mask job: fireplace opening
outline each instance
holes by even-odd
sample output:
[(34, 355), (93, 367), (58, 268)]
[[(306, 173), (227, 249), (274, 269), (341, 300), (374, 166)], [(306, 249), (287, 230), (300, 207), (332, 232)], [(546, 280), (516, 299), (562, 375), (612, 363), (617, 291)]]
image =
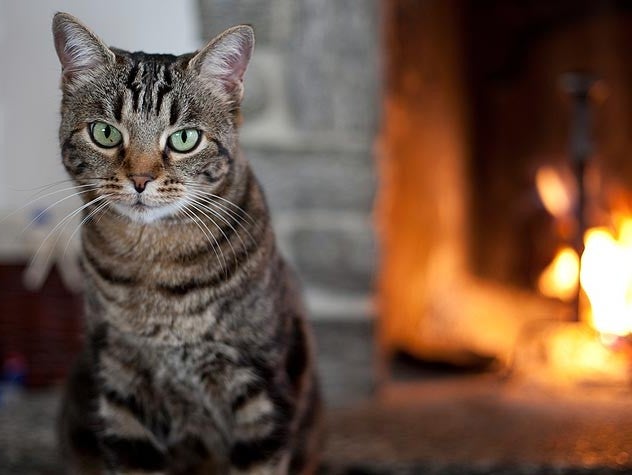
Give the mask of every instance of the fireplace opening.
[(381, 269), (378, 282), (378, 330), (384, 387), (411, 376), (411, 360), (422, 378), (428, 374), (428, 365), (446, 364), (464, 371), (481, 370), (522, 377), (543, 384), (629, 385), (630, 362), (629, 337), (632, 326), (632, 166), (628, 128), (632, 120), (632, 71), (626, 58), (632, 36), (632, 9), (623, 2), (438, 2), (384, 2), (385, 39), (384, 117), (380, 139), (379, 175), (381, 184), (377, 201), (377, 225), (381, 248)]

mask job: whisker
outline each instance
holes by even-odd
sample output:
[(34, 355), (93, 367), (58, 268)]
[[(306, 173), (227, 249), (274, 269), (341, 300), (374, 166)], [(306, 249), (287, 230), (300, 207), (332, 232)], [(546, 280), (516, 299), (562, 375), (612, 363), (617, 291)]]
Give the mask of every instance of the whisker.
[[(36, 196), (25, 204), (21, 206), (12, 212), (0, 219), (0, 223), (1, 223), (17, 213), (23, 210), (38, 200), (45, 198), (52, 195), (66, 191), (72, 190), (78, 187), (85, 187), (92, 186), (96, 189), (97, 185), (78, 185), (80, 186), (75, 186), (53, 191), (46, 194), (42, 196)], [(48, 208), (41, 213), (42, 214), (46, 212)], [(39, 218), (40, 216), (39, 214), (35, 219)], [(74, 195), (69, 196), (75, 196)]]
[[(87, 221), (98, 213), (103, 210), (111, 204), (107, 199), (102, 203), (100, 204), (93, 210), (88, 214), (84, 218), (76, 227), (70, 236), (64, 248), (63, 255), (65, 257), (69, 246), (73, 239), (75, 235)], [(103, 195), (107, 197), (106, 198), (112, 195)]]
[[(105, 214), (103, 212), (94, 223), (98, 224), (100, 223), (102, 219)], [(112, 203), (108, 201), (108, 205)]]
[(255, 223), (251, 220), (246, 220), (246, 217), (241, 215), (215, 199), (214, 197), (210, 197), (206, 194), (198, 190), (190, 190), (189, 192), (195, 195), (205, 202), (210, 203), (218, 207), (229, 215), (234, 219), (239, 222), (246, 221), (253, 226)]
[(34, 223), (43, 215), (52, 208), (60, 203), (69, 199), (73, 197), (77, 196), (94, 191), (97, 188), (90, 188), (90, 189), (77, 192), (67, 196), (59, 200), (48, 206), (37, 214), (21, 231), (20, 234), (22, 234)]
[(242, 213), (243, 215), (254, 223), (254, 219), (248, 212), (238, 205), (230, 200), (226, 198), (216, 194), (209, 192), (208, 189), (203, 186), (196, 183), (184, 183), (189, 187), (200, 193), (201, 193), (208, 197), (221, 201), (229, 205)]
[(190, 202), (191, 206), (198, 211), (204, 216), (210, 220), (220, 232), (230, 247), (232, 251), (234, 257), (237, 261), (237, 255), (235, 250), (230, 240), (221, 227), (216, 223), (214, 219), (210, 216), (194, 202)]
[[(215, 216), (220, 219), (228, 225), (238, 238), (243, 248), (247, 255), (249, 255), (247, 247), (238, 231), (235, 228), (227, 219), (214, 209), (210, 208), (204, 204), (194, 200), (194, 203), (201, 207), (205, 210), (211, 213)], [(237, 220), (236, 222), (246, 233), (251, 241), (251, 243), (255, 243), (255, 241), (252, 237), (248, 230)], [(191, 194), (195, 196), (195, 192)]]
[(42, 264), (40, 254), (44, 246), (55, 232), (55, 231), (69, 222), (70, 220), (84, 209), (97, 202), (107, 198), (110, 195), (101, 195), (96, 198), (86, 203), (80, 207), (69, 213), (52, 228), (42, 241), (30, 260), (25, 277), (26, 280), (31, 282), (35, 288), (36, 286), (42, 283), (35, 277), (46, 275), (44, 271), (49, 268), (52, 256), (58, 241), (61, 235), (62, 228), (55, 241), (46, 255)]
[[(222, 262), (223, 258), (223, 254), (221, 252), (221, 248), (217, 240), (207, 227), (206, 224), (197, 217), (195, 215), (188, 207), (189, 206), (185, 205), (181, 210), (183, 212), (192, 220), (204, 235), (207, 239), (213, 250), (222, 269), (225, 273), (227, 272)], [(201, 222), (208, 231), (210, 235), (200, 226)], [(215, 245), (212, 245), (214, 241)], [(220, 253), (222, 257), (220, 259)], [(212, 242), (210, 238), (212, 238)]]
[[(42, 246), (52, 235), (60, 226), (64, 226), (73, 218), (82, 211), (97, 202), (108, 198), (111, 195), (100, 195), (100, 196), (92, 200), (69, 213), (54, 226), (47, 235), (38, 249), (35, 254), (36, 255), (38, 254)], [(62, 228), (57, 237), (58, 239), (61, 234)]]
[(64, 180), (60, 180), (56, 182), (46, 184), (34, 187), (28, 188), (18, 188), (10, 187), (8, 188), (14, 191), (27, 191), (44, 190), (65, 183), (72, 182), (75, 180), (73, 179), (66, 179)]
[[(60, 180), (56, 182), (46, 184), (34, 187), (28, 188), (19, 188), (10, 187), (8, 188), (14, 191), (34, 191), (36, 190), (45, 191), (45, 190), (61, 184), (71, 182), (75, 182), (75, 179), (66, 179), (64, 180)], [(110, 178), (104, 177), (82, 177), (81, 180), (107, 180)], [(86, 186), (84, 185), (76, 185), (77, 187), (82, 186)]]
[(240, 211), (254, 224), (254, 219), (242, 208), (236, 204), (229, 200), (225, 198), (215, 194), (208, 192), (204, 185), (198, 183), (190, 182), (183, 182), (188, 186), (195, 188), (200, 192), (206, 195), (216, 199), (220, 200), (229, 204), (236, 208)]
[[(256, 242), (248, 228), (245, 224), (255, 225), (250, 221), (246, 221), (243, 216), (240, 215), (214, 199), (206, 197), (198, 192), (196, 191), (189, 191), (194, 198), (196, 203), (219, 218), (231, 227), (235, 232), (235, 229), (228, 220), (229, 219), (233, 220), (244, 232), (251, 243), (255, 243)], [(246, 247), (239, 233), (237, 234), (245, 249)]]
[[(58, 193), (58, 192), (70, 190), (77, 188), (94, 187), (98, 186), (98, 185), (90, 183), (91, 184), (73, 184), (73, 186), (50, 192), (50, 194)], [(41, 198), (44, 197), (39, 194), (54, 186), (58, 186), (57, 185), (56, 183), (55, 185), (47, 187), (47, 188), (40, 191), (35, 194), (34, 197), (38, 197)], [(47, 195), (49, 194), (45, 195), (43, 196), (49, 196)]]
[[(198, 191), (194, 191), (190, 194), (199, 199), (198, 204), (202, 205), (202, 203), (205, 203), (205, 208), (211, 211), (206, 205), (211, 205), (224, 212), (231, 218), (234, 219), (235, 223), (242, 228), (247, 235), (250, 240), (254, 243), (255, 241), (248, 229), (242, 224), (243, 218), (238, 214), (213, 199), (207, 198), (202, 195), (200, 195)], [(221, 218), (230, 225), (223, 217), (219, 212), (214, 210), (215, 211), (215, 215)]]

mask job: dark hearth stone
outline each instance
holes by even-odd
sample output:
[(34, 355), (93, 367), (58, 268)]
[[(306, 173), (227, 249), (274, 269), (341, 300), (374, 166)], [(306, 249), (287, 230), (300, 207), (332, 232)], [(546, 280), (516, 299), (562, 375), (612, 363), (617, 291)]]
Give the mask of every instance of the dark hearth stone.
[(317, 475), (615, 475), (630, 474), (630, 469), (619, 469), (604, 467), (578, 468), (566, 468), (549, 466), (543, 467), (503, 466), (476, 468), (461, 465), (447, 466), (438, 466), (430, 464), (416, 464), (412, 466), (386, 466), (369, 468), (357, 467), (338, 468), (323, 466)]
[[(319, 475), (606, 475), (632, 473), (632, 402), (627, 396), (608, 394), (595, 397), (581, 390), (561, 396), (551, 396), (512, 384), (503, 385), (487, 376), (426, 383), (385, 391), (381, 400), (355, 404), (346, 408), (329, 410), (327, 414), (328, 438)], [(54, 422), (58, 398), (56, 392), (27, 394), (0, 407), (0, 474), (45, 475), (63, 473), (55, 451)]]

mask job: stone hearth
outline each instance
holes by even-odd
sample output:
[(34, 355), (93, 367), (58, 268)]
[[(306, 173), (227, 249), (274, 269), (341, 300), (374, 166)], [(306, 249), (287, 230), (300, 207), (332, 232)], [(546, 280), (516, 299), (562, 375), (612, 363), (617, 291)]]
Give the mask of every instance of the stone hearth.
[[(632, 401), (627, 394), (602, 394), (593, 390), (577, 391), (572, 394), (546, 394), (515, 383), (505, 383), (490, 375), (448, 378), (392, 388), (373, 400), (327, 411), (328, 434), (321, 475), (338, 475), (491, 474), (504, 475), (561, 474), (609, 474), (632, 473)], [(55, 452), (52, 426), (58, 398), (58, 391), (28, 394), (0, 409), (0, 473), (26, 475), (59, 474), (61, 469)]]

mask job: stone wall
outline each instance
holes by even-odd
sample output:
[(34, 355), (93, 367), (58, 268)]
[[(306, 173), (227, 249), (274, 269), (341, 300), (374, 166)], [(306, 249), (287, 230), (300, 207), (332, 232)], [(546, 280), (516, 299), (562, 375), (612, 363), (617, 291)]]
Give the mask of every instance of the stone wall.
[[(379, 29), (377, 0), (200, 0), (202, 33), (207, 40), (233, 24), (246, 23), (254, 26), (257, 39), (256, 51), (246, 76), (243, 126), (241, 139), (242, 147), (266, 189), (282, 250), (298, 271), (303, 281), (312, 318), (325, 326), (317, 329), (318, 340), (332, 333), (331, 322), (345, 320), (346, 332), (352, 320), (364, 328), (354, 340), (363, 347), (335, 354), (335, 348), (329, 348), (322, 365), (327, 374), (324, 379), (332, 387), (345, 380), (353, 390), (366, 391), (371, 379), (372, 342), (366, 329), (372, 319), (371, 299), (375, 267), (376, 248), (373, 230), (372, 211), (376, 183), (373, 150), (379, 115)], [(346, 353), (352, 354), (353, 363), (345, 364)], [(341, 392), (337, 388), (335, 398), (340, 399)], [(320, 347), (331, 346), (327, 340)]]

